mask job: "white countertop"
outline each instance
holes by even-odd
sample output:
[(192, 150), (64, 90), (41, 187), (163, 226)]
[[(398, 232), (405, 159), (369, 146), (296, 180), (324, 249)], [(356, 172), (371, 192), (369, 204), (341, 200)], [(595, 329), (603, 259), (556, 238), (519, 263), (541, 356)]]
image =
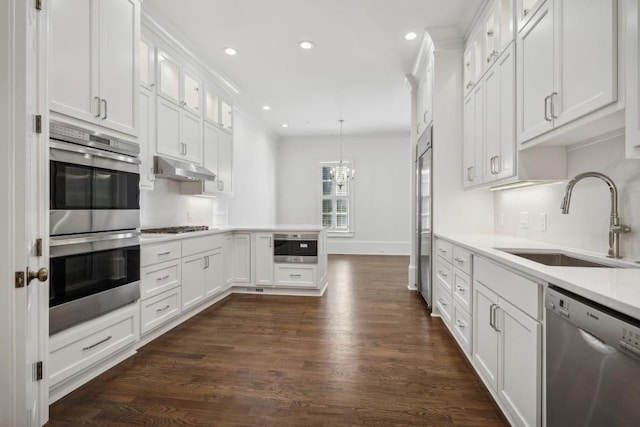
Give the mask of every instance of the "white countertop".
[(231, 232), (272, 232), (276, 233), (281, 232), (306, 233), (318, 233), (324, 231), (326, 228), (320, 225), (304, 224), (286, 224), (278, 225), (270, 224), (272, 225), (248, 226), (229, 226), (213, 227), (208, 230), (182, 233), (176, 234), (168, 234), (142, 233), (140, 240), (140, 244), (145, 244), (184, 239)]
[[(478, 254), (529, 275), (577, 294), (640, 320), (640, 265), (631, 260), (612, 260), (601, 254), (507, 236), (438, 233), (435, 237), (440, 237), (472, 251)], [(495, 248), (512, 249), (541, 250), (549, 250), (578, 255), (584, 259), (630, 267), (630, 268), (568, 267), (557, 267), (544, 265), (497, 249)]]

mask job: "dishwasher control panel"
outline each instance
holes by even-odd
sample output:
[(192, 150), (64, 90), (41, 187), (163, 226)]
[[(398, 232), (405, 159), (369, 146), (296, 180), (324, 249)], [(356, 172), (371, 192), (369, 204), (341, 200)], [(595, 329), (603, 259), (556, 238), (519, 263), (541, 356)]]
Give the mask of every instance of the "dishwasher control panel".
[(545, 305), (547, 312), (547, 316), (557, 315), (581, 330), (584, 336), (588, 338), (592, 343), (599, 342), (608, 346), (612, 349), (624, 350), (626, 354), (636, 357), (640, 357), (640, 321), (632, 319), (625, 315), (579, 296), (555, 287), (549, 287), (545, 294)]

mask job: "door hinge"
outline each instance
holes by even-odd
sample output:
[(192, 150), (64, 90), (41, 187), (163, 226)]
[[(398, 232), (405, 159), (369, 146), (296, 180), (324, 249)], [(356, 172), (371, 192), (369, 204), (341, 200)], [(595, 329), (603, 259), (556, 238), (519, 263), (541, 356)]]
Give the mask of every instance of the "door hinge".
[(19, 271), (15, 272), (15, 287), (18, 288), (23, 288), (25, 285), (25, 273), (22, 271)]
[(35, 8), (38, 10), (42, 10), (42, 0), (35, 0)]
[(33, 364), (34, 370), (34, 379), (35, 381), (39, 381), (43, 379), (43, 361), (39, 361)]
[(39, 134), (42, 133), (42, 116), (40, 115), (36, 115), (35, 118), (35, 132)]
[(43, 255), (43, 242), (42, 238), (38, 238), (37, 240), (36, 238), (35, 248), (36, 256), (38, 257), (42, 257)]

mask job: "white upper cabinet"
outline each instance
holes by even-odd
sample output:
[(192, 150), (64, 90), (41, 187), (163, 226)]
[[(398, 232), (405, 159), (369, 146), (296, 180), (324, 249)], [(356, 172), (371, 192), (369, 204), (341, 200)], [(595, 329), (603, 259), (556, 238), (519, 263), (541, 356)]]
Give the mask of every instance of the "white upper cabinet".
[(157, 124), (156, 149), (158, 153), (178, 159), (192, 162), (200, 165), (202, 161), (201, 154), (201, 124), (202, 122), (200, 118), (190, 113), (161, 97), (157, 97)]
[(231, 193), (233, 190), (233, 177), (232, 173), (233, 167), (233, 140), (231, 135), (227, 133), (220, 133), (218, 137), (218, 169), (217, 186), (219, 191), (227, 193)]
[(220, 125), (220, 99), (208, 85), (205, 90), (205, 120)]
[[(204, 167), (209, 170), (217, 174), (217, 180), (220, 180), (218, 169), (218, 141), (220, 132), (218, 128), (208, 123), (204, 123), (204, 139), (203, 143), (204, 157)], [(218, 192), (218, 181), (205, 181), (203, 184), (203, 192), (206, 194), (214, 194)]]
[(516, 0), (516, 19), (518, 31), (522, 30), (523, 28), (528, 22), (540, 6), (545, 0)]
[(224, 101), (221, 101), (220, 108), (220, 123), (223, 129), (231, 131), (233, 127), (233, 109), (232, 105)]
[(625, 41), (626, 53), (625, 57), (626, 69), (626, 95), (625, 124), (626, 158), (640, 158), (640, 54), (640, 35), (639, 31), (640, 17), (640, 8), (637, 0), (626, 0), (625, 6), (626, 26), (626, 37)]
[(169, 55), (163, 52), (158, 52), (158, 79), (159, 85), (158, 90), (158, 94), (171, 101), (177, 104), (181, 104), (180, 87), (180, 82), (181, 76), (180, 67), (176, 61), (172, 59)]
[(201, 102), (202, 82), (193, 74), (185, 70), (183, 81), (183, 91), (184, 95), (183, 106), (192, 112), (199, 115), (202, 114)]
[(140, 6), (138, 0), (53, 0), (50, 6), (50, 27), (51, 47), (49, 65), (50, 108), (55, 112), (133, 136), (137, 136), (137, 101), (139, 68)]
[(418, 86), (416, 94), (416, 107), (417, 105), (416, 118), (417, 127), (416, 131), (419, 138), (422, 134), (432, 122), (433, 118), (433, 95), (434, 73), (434, 56), (432, 50), (427, 56), (425, 62), (419, 67), (417, 76)]
[(145, 40), (140, 40), (140, 82), (141, 86), (148, 90), (153, 90), (155, 87), (155, 60), (156, 56), (155, 51), (155, 47), (150, 43)]
[(518, 35), (517, 93), (518, 97), (518, 143), (524, 143), (542, 134), (595, 111), (617, 100), (617, 13), (616, 0), (547, 0), (539, 6)]

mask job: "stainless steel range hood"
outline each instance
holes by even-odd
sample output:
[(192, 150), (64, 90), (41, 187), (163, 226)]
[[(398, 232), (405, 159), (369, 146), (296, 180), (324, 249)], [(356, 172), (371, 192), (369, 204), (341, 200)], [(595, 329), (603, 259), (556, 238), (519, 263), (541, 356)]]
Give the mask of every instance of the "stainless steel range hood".
[(172, 180), (185, 182), (194, 181), (214, 181), (217, 175), (206, 168), (185, 162), (166, 158), (159, 156), (154, 156), (154, 169), (156, 177), (164, 178)]

